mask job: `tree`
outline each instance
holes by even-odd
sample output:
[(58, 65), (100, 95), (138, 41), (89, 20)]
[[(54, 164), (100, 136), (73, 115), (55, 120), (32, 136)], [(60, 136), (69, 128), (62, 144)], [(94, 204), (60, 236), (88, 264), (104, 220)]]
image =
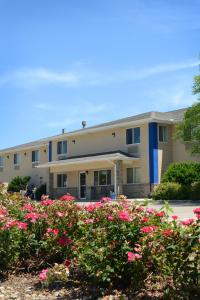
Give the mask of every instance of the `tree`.
[(30, 176), (26, 176), (22, 177), (18, 176), (14, 178), (13, 178), (9, 184), (8, 187), (8, 192), (20, 192), (20, 190), (25, 190), (27, 185), (30, 180), (31, 177)]
[[(197, 102), (187, 109), (184, 115), (183, 121), (177, 125), (176, 130), (175, 138), (181, 140), (185, 143), (187, 143), (190, 149), (192, 154), (200, 154), (200, 102)], [(200, 75), (196, 76), (195, 75), (193, 89), (193, 94), (200, 96)]]

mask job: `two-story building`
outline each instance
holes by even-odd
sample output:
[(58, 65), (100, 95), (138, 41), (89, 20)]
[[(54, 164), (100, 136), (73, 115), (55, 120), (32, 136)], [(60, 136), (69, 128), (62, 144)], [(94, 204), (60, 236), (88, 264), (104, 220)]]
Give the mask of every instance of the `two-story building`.
[(68, 192), (80, 199), (94, 200), (98, 199), (102, 196), (110, 195), (111, 191), (117, 194), (123, 194), (128, 196), (128, 198), (146, 197), (150, 192), (160, 181), (162, 174), (170, 163), (175, 162), (189, 160), (199, 160), (199, 157), (191, 157), (184, 144), (174, 140), (173, 136), (175, 129), (175, 125), (182, 120), (185, 110), (181, 109), (176, 111), (164, 112), (150, 112), (129, 117), (105, 123), (95, 126), (87, 127), (71, 132), (62, 132), (62, 134), (7, 149), (0, 150), (0, 182), (9, 182), (13, 177), (31, 175), (31, 183), (38, 186), (46, 182), (48, 193), (53, 197), (58, 197)]

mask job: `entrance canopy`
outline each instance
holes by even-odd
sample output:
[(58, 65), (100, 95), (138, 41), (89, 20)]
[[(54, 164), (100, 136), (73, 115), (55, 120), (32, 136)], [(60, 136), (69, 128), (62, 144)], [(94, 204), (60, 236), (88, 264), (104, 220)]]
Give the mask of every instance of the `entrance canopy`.
[(69, 157), (65, 159), (53, 161), (47, 163), (41, 164), (38, 165), (37, 168), (46, 168), (64, 166), (81, 164), (99, 162), (104, 162), (106, 161), (112, 163), (115, 161), (120, 160), (128, 162), (131, 162), (139, 160), (139, 158), (132, 155), (124, 152), (122, 151), (116, 151), (112, 152), (108, 152), (91, 154), (86, 155), (76, 156)]

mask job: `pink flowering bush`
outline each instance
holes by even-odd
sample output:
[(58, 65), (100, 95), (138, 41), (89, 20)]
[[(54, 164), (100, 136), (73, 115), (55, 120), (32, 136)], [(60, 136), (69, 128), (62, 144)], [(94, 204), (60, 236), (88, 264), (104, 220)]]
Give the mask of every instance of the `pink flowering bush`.
[(181, 289), (193, 286), (198, 286), (199, 282), (198, 271), (199, 273), (200, 242), (199, 237), (200, 233), (199, 224), (200, 208), (194, 209), (194, 218), (186, 220), (181, 220), (175, 215), (169, 218), (166, 211), (143, 207), (125, 200), (112, 203), (107, 197), (99, 202), (91, 203), (86, 206), (82, 206), (75, 202), (75, 198), (70, 195), (66, 195), (57, 200), (52, 200), (43, 195), (41, 202), (32, 201), (17, 194), (10, 195), (0, 192), (0, 273), (21, 267), (29, 269), (34, 268), (40, 270), (39, 279), (47, 285), (55, 280), (59, 280), (60, 274), (64, 281), (76, 270), (95, 283), (131, 285), (135, 289), (142, 287), (148, 278), (154, 277), (164, 282), (172, 282), (174, 288)]

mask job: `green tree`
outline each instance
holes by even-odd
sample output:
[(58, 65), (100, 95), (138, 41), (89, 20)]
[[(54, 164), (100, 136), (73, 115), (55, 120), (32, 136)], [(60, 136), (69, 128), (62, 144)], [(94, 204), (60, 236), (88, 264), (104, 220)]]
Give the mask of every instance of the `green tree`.
[[(175, 138), (181, 140), (185, 143), (187, 143), (190, 149), (192, 154), (200, 154), (200, 102), (197, 102), (187, 109), (184, 115), (183, 121), (177, 125), (176, 130)], [(200, 96), (200, 75), (196, 76), (195, 75), (193, 89), (193, 94)]]

